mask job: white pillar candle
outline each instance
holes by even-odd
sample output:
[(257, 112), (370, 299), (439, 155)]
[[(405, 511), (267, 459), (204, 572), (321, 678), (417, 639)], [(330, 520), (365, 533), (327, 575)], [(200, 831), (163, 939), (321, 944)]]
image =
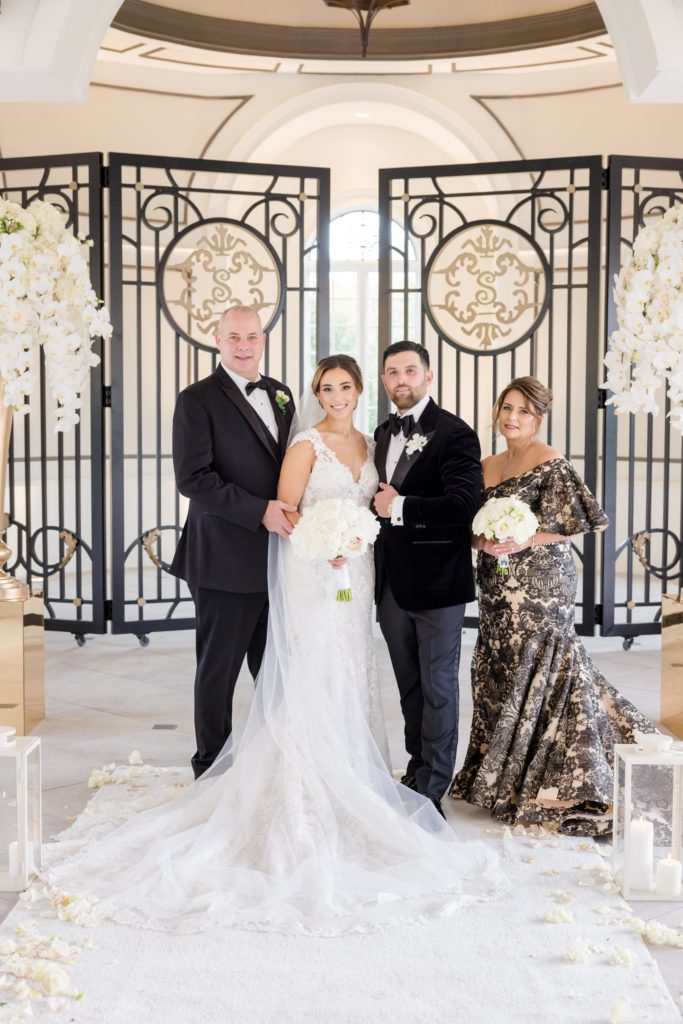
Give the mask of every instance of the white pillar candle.
[(644, 819), (636, 819), (631, 821), (630, 836), (629, 861), (629, 884), (632, 889), (648, 891), (652, 889), (653, 879), (653, 851), (654, 832), (652, 823)]
[(669, 856), (659, 861), (656, 872), (656, 891), (658, 895), (675, 897), (681, 895), (682, 879), (682, 866), (681, 862)]
[[(19, 849), (17, 840), (9, 843), (9, 875), (16, 876), (19, 870)], [(29, 874), (35, 873), (35, 866), (33, 856), (33, 843), (29, 841), (28, 848), (28, 868)]]

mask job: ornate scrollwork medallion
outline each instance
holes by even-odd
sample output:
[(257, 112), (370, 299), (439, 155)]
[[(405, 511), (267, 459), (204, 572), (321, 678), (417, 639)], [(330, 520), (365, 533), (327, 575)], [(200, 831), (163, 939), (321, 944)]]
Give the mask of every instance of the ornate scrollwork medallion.
[(477, 221), (460, 227), (445, 237), (433, 254), (427, 267), (423, 296), (426, 311), (434, 327), (443, 337), (458, 347), (481, 354), (493, 354), (518, 346), (539, 327), (549, 305), (551, 289), (550, 268), (543, 252), (533, 238), (513, 225), (497, 221)]
[(161, 305), (173, 329), (197, 346), (214, 351), (213, 337), (220, 315), (227, 306), (239, 304), (252, 307), (260, 314), (265, 331), (271, 327), (282, 311), (285, 288), (283, 267), (275, 251), (267, 239), (245, 224), (225, 218), (212, 218), (195, 223), (177, 234), (161, 258), (157, 283)]

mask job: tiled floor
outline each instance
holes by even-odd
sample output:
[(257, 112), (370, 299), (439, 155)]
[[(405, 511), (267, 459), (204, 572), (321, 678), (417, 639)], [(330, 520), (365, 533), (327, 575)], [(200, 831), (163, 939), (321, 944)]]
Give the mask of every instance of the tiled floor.
[[(194, 665), (194, 636), (187, 632), (151, 635), (151, 645), (144, 650), (132, 636), (108, 636), (92, 638), (80, 649), (69, 634), (48, 633), (46, 639), (47, 717), (36, 731), (43, 739), (44, 823), (46, 836), (61, 830), (83, 808), (90, 794), (86, 784), (91, 769), (112, 761), (125, 762), (131, 750), (138, 749), (147, 762), (169, 765), (186, 764), (193, 751), (192, 688)], [(656, 722), (659, 715), (659, 639), (650, 637), (637, 641), (629, 652), (623, 651), (620, 639), (589, 639), (586, 644), (597, 665), (614, 684)], [(386, 648), (378, 638), (377, 649), (393, 763), (397, 769), (403, 767), (402, 722)], [(651, 949), (678, 1006), (683, 986), (683, 950)], [(470, 717), (469, 665), (475, 633), (465, 631), (461, 666), (461, 758), (464, 754)], [(638, 903), (634, 909), (641, 918), (662, 920), (672, 927), (683, 924), (683, 903)], [(251, 680), (245, 672), (238, 683), (236, 699), (244, 707), (251, 691)], [(13, 896), (0, 897), (0, 915), (14, 904)], [(157, 728), (169, 724), (173, 729)]]

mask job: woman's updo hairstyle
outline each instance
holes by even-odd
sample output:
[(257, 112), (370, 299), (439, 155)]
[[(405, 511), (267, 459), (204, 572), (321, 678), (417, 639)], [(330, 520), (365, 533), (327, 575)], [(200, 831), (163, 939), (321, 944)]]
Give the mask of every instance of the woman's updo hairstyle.
[(311, 389), (314, 395), (318, 395), (324, 374), (333, 369), (340, 369), (346, 371), (351, 378), (358, 392), (363, 393), (363, 380), (361, 370), (357, 362), (352, 356), (345, 354), (337, 354), (322, 358), (318, 363), (311, 382)]

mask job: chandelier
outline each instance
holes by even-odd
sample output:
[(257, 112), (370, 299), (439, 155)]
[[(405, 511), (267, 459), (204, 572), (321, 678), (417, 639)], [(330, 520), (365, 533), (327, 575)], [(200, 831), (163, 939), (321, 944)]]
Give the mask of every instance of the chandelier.
[(341, 8), (348, 10), (356, 17), (360, 28), (361, 36), (361, 46), (363, 59), (367, 56), (369, 35), (372, 23), (377, 14), (383, 10), (387, 10), (396, 7), (408, 5), (411, 0), (324, 0), (327, 6)]

